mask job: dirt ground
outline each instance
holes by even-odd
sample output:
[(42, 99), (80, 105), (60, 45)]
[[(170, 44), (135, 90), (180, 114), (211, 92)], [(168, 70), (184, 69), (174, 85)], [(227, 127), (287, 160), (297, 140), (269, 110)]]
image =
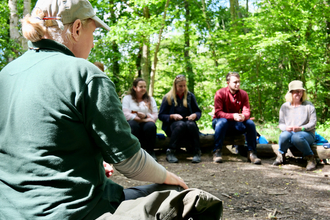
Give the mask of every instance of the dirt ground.
[[(284, 219), (307, 220), (330, 220), (330, 165), (318, 164), (317, 169), (311, 172), (305, 172), (306, 161), (299, 158), (290, 158), (290, 163), (276, 168), (272, 164), (275, 158), (262, 158), (262, 165), (254, 165), (247, 162), (246, 158), (239, 155), (235, 155), (223, 156), (224, 163), (218, 164), (212, 163), (212, 155), (210, 151), (204, 152), (202, 156), (202, 162), (198, 164), (191, 163), (192, 156), (182, 151), (178, 156), (179, 163), (175, 164), (171, 164), (166, 161), (165, 151), (161, 150), (155, 152), (159, 163), (182, 178), (190, 188), (197, 188), (202, 189), (216, 196), (224, 202), (223, 219), (229, 220), (254, 219)], [(115, 171), (111, 179), (125, 187), (129, 187), (146, 184), (145, 182), (141, 182), (128, 179), (118, 172)]]

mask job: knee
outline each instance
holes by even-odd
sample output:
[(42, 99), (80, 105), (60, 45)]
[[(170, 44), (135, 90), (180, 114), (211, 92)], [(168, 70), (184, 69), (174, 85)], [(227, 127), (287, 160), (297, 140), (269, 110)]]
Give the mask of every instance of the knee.
[(156, 133), (157, 128), (154, 122), (147, 122), (145, 126), (147, 128), (145, 130), (149, 132), (151, 132), (155, 131)]
[(297, 145), (299, 145), (303, 143), (304, 142), (305, 142), (304, 138), (300, 135), (298, 134), (300, 133), (294, 133), (291, 137), (291, 143), (296, 146)]
[(255, 125), (253, 121), (249, 119), (245, 122), (245, 125), (247, 129), (251, 129), (255, 130)]
[(198, 130), (197, 124), (193, 121), (188, 121), (190, 120), (186, 121), (186, 125), (189, 131), (192, 131), (197, 129)]
[(216, 127), (213, 129), (217, 130), (223, 128), (227, 128), (228, 126), (228, 120), (224, 118), (221, 118), (217, 119), (217, 120), (214, 127)]
[(132, 120), (130, 121), (128, 121), (128, 122), (130, 126), (132, 131), (135, 131), (140, 129), (140, 127), (138, 123), (136, 121)]
[(181, 121), (176, 121), (174, 125), (173, 123), (173, 130), (183, 130), (187, 128), (185, 127), (187, 127), (185, 122)]
[(292, 134), (289, 132), (285, 131), (281, 133), (279, 138), (279, 142), (283, 142), (282, 143), (291, 139)]

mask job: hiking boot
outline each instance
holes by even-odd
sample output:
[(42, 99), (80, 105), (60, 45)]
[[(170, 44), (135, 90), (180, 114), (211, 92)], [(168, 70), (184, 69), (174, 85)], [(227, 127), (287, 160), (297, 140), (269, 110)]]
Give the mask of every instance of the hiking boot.
[(175, 151), (170, 149), (167, 149), (166, 154), (166, 160), (170, 163), (178, 163), (178, 160), (174, 154)]
[(192, 160), (192, 163), (200, 163), (201, 161), (201, 151), (198, 151), (194, 156)]
[(149, 156), (153, 156), (152, 157), (157, 163), (157, 158), (154, 150), (153, 149), (151, 150), (146, 151), (151, 155)]
[(307, 171), (311, 171), (315, 169), (316, 169), (317, 163), (316, 165), (316, 161), (314, 155), (308, 155), (307, 157), (306, 155), (307, 163), (306, 169)]
[(214, 152), (213, 157), (213, 162), (216, 163), (222, 163), (222, 160), (221, 149), (218, 149)]
[(247, 156), (248, 162), (250, 162), (254, 164), (261, 164), (261, 160), (259, 159), (255, 153), (256, 152), (250, 151), (249, 150)]
[(286, 163), (286, 159), (285, 154), (278, 153), (277, 157), (273, 163), (273, 165), (278, 166)]

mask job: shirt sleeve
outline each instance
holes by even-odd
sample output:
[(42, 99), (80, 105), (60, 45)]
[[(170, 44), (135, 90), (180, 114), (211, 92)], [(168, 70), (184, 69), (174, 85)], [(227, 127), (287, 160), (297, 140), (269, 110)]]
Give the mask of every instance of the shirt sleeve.
[(95, 144), (95, 147), (99, 148), (102, 154), (104, 160), (108, 163), (118, 163), (132, 156), (140, 150), (140, 144), (137, 138), (131, 134), (131, 130), (122, 110), (122, 105), (115, 90), (115, 87), (108, 77), (104, 76), (93, 77), (87, 84), (86, 87), (80, 96), (78, 107), (82, 112), (84, 122), (86, 129), (91, 136)]
[(135, 154), (135, 155), (128, 159), (124, 161), (117, 164), (114, 164), (114, 167), (121, 173), (128, 178), (136, 180), (143, 181), (151, 182), (160, 184), (164, 183), (164, 182), (166, 178), (166, 170), (163, 166), (159, 164), (147, 153), (142, 149)]
[(224, 108), (225, 100), (224, 94), (222, 94), (220, 90), (218, 90), (214, 98), (214, 104), (215, 110), (214, 117), (217, 118), (224, 118), (233, 120), (233, 113), (228, 113), (224, 112)]
[(307, 109), (309, 117), (308, 116), (309, 120), (308, 123), (303, 125), (303, 127), (307, 130), (305, 131), (310, 131), (315, 129), (317, 120), (316, 112), (315, 108), (312, 104), (308, 104), (307, 107)]
[(281, 131), (285, 131), (286, 130), (285, 117), (285, 108), (284, 104), (283, 104), (280, 109), (279, 116), (279, 127)]
[(136, 114), (132, 114), (131, 111), (130, 105), (131, 105), (132, 100), (130, 96), (126, 95), (127, 96), (124, 96), (122, 103), (122, 107), (125, 117), (127, 121), (134, 120), (134, 119), (136, 116)]
[(195, 97), (194, 94), (191, 93), (191, 98), (192, 96), (191, 103), (192, 113), (195, 113), (197, 117), (196, 117), (195, 121), (199, 120), (202, 114), (201, 109), (199, 108)]

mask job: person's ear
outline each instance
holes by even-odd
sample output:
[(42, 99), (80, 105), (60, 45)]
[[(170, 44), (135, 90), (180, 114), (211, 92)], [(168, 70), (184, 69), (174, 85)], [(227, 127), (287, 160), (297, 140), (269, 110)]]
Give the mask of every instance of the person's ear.
[(79, 41), (80, 37), (82, 34), (82, 23), (80, 19), (78, 19), (73, 23), (72, 30), (72, 37), (74, 41)]

